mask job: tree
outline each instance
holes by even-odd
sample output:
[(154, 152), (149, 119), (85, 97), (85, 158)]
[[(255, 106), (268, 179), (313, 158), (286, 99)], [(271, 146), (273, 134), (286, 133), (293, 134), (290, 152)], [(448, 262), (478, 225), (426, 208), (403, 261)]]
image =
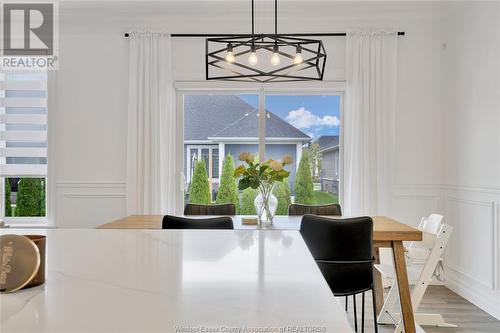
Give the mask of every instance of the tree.
[(320, 174), (322, 166), (322, 153), (319, 152), (320, 148), (320, 145), (317, 142), (310, 144), (309, 147), (303, 149), (308, 156), (310, 160), (312, 176), (314, 180), (318, 180), (320, 178)]
[(278, 201), (278, 207), (277, 205), (276, 215), (288, 215), (288, 207), (291, 203), (291, 192), (289, 183), (288, 178), (284, 178), (283, 182), (277, 182), (273, 190), (273, 193), (276, 197)]
[(10, 199), (11, 193), (11, 189), (10, 180), (9, 178), (5, 178), (5, 216), (12, 216), (12, 208)]
[(255, 209), (254, 202), (254, 201), (258, 194), (258, 190), (255, 190), (249, 187), (243, 191), (242, 198), (242, 203), (240, 211), (240, 214), (245, 215), (255, 215), (257, 214)]
[(216, 202), (218, 204), (233, 203), (236, 208), (236, 212), (239, 213), (240, 207), (239, 203), (239, 199), (237, 187), (236, 180), (233, 175), (234, 173), (234, 164), (232, 156), (228, 154), (223, 161), (221, 177), (220, 184), (217, 195)]
[(196, 162), (191, 185), (190, 189), (189, 198), (190, 203), (199, 204), (211, 204), (211, 196), (209, 183), (205, 163), (202, 159)]
[(39, 216), (45, 216), (46, 214), (46, 205), (45, 203), (46, 193), (45, 189), (46, 179), (39, 179), (40, 181), (40, 186), (41, 190), (40, 195), (40, 199), (41, 215)]
[(44, 179), (38, 178), (21, 178), (18, 184), (18, 190), (17, 195), (15, 215), (18, 216), (45, 216), (45, 196)]
[(295, 203), (306, 204), (312, 204), (313, 202), (314, 187), (312, 178), (311, 173), (311, 169), (309, 160), (307, 152), (303, 152), (295, 179)]

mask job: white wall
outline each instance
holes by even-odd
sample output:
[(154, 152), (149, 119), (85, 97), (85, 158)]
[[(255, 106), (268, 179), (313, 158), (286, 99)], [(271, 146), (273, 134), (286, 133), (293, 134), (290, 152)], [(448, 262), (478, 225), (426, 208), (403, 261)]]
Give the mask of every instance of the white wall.
[(446, 132), (444, 153), (447, 157), (447, 161), (443, 192), (444, 200), (444, 210), (448, 222), (455, 227), (446, 257), (447, 281), (448, 286), (500, 319), (500, 250), (498, 246), (500, 237), (499, 218), (500, 188), (500, 2), (490, 2), (479, 5), (457, 4), (448, 7), (447, 42), (447, 104), (444, 128)]
[[(390, 215), (406, 223), (416, 225), (421, 217), (435, 211), (445, 214), (447, 222), (456, 226), (447, 260), (448, 285), (500, 318), (498, 302), (499, 274), (500, 259), (498, 255), (498, 209), (500, 182), (500, 154), (498, 80), (498, 41), (498, 6), (494, 3), (469, 4), (406, 2), (360, 3), (298, 1), (280, 1), (280, 32), (331, 32), (344, 31), (348, 28), (393, 28), (407, 32), (400, 40), (396, 132)], [(50, 124), (51, 152), (51, 184), (54, 190), (53, 218), (59, 227), (92, 227), (125, 215), (125, 182), (128, 42), (122, 33), (133, 29), (149, 29), (178, 33), (204, 33), (249, 32), (249, 10), (247, 2), (236, 1), (187, 3), (179, 2), (129, 3), (128, 9), (119, 3), (93, 3), (91, 8), (87, 4), (63, 1), (61, 5), (60, 40), (60, 66), (51, 96)], [(174, 74), (176, 81), (202, 81), (204, 77), (204, 42), (196, 39), (176, 39), (173, 43)], [(345, 44), (343, 38), (324, 38), (328, 55), (326, 80), (343, 80), (345, 73)], [(272, 3), (258, 1), (257, 6), (257, 32), (272, 31)]]

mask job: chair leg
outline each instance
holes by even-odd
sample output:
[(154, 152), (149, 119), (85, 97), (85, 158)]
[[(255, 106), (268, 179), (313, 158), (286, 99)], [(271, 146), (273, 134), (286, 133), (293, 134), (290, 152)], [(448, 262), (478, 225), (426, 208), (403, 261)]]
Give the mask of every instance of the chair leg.
[(345, 296), (345, 310), (347, 313), (348, 309), (348, 296)]
[(361, 326), (362, 324), (361, 331), (363, 333), (364, 333), (364, 327), (365, 311), (365, 292), (362, 292), (362, 321)]
[(357, 329), (357, 317), (356, 300), (356, 295), (353, 295), (354, 311), (354, 316), (355, 332), (359, 331)]
[(375, 295), (374, 289), (372, 286), (372, 297), (373, 313), (373, 317), (375, 333), (378, 333), (377, 313), (376, 312)]

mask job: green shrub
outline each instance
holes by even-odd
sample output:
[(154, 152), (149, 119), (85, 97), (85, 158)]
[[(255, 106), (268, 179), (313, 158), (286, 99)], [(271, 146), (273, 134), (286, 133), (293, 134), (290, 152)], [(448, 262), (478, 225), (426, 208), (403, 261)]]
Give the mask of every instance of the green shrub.
[(189, 199), (190, 203), (199, 204), (211, 204), (211, 196), (209, 183), (205, 163), (202, 159), (196, 162), (192, 182), (190, 188)]
[(240, 214), (245, 215), (255, 215), (257, 214), (255, 209), (254, 202), (254, 201), (258, 194), (258, 190), (257, 190), (250, 188), (246, 188), (242, 193), (242, 203), (240, 211)]
[(276, 197), (278, 201), (278, 207), (277, 205), (276, 215), (288, 215), (288, 207), (291, 203), (291, 193), (288, 178), (284, 178), (283, 182), (277, 182), (274, 187), (273, 193)]
[(295, 203), (306, 204), (312, 204), (314, 199), (313, 195), (314, 191), (314, 187), (312, 178), (311, 173), (311, 168), (307, 153), (305, 151), (302, 155), (297, 173), (295, 179)]
[(9, 178), (5, 178), (5, 216), (12, 216), (12, 208), (10, 199), (11, 193), (10, 179)]
[(18, 190), (17, 195), (15, 215), (18, 216), (45, 216), (45, 180), (40, 178), (21, 178), (18, 184)]
[(223, 161), (221, 177), (220, 184), (217, 195), (216, 199), (216, 203), (218, 204), (233, 203), (236, 208), (236, 212), (239, 213), (240, 207), (239, 203), (239, 199), (237, 187), (236, 180), (233, 175), (234, 173), (234, 164), (232, 156), (228, 154)]

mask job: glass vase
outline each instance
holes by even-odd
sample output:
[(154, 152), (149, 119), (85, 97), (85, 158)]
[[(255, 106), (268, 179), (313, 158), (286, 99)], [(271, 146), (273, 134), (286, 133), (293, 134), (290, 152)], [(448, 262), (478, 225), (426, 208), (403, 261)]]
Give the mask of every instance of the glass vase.
[(272, 193), (274, 184), (262, 184), (259, 188), (259, 193), (255, 199), (254, 204), (258, 217), (259, 224), (272, 224), (277, 208), (278, 204), (278, 200)]

